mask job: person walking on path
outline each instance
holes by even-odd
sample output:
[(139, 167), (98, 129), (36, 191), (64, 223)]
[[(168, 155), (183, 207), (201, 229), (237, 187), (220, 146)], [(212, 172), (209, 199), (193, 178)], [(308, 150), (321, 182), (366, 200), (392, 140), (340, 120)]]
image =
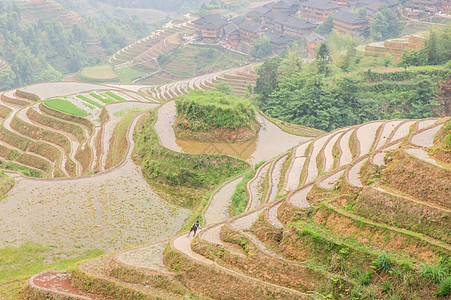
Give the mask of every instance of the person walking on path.
[(193, 224), (188, 234), (188, 238), (190, 236), (191, 232), (194, 232), (193, 237), (196, 235), (197, 229), (201, 229), (200, 225), (198, 220), (196, 220)]

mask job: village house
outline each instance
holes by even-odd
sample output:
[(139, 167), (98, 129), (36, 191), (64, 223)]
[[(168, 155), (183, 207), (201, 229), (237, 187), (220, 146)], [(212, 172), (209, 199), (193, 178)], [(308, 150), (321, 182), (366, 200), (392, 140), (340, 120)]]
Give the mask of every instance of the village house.
[(307, 46), (308, 53), (309, 53), (311, 57), (315, 57), (315, 51), (321, 44), (324, 40), (324, 37), (314, 32), (311, 33), (305, 37)]
[(334, 3), (329, 2), (325, 0), (311, 0), (301, 4), (301, 15), (306, 19), (313, 22), (320, 23), (324, 22), (328, 15), (335, 13), (340, 9), (340, 6)]
[(205, 39), (216, 39), (220, 38), (224, 27), (227, 23), (227, 18), (219, 14), (213, 14), (205, 16), (200, 18), (193, 21), (196, 30), (196, 34), (200, 36)]
[(299, 2), (296, 0), (281, 0), (276, 2), (275, 2), (271, 7), (273, 11), (290, 15), (295, 15), (299, 9)]
[(350, 0), (330, 0), (330, 2), (344, 7), (348, 7), (350, 6), (349, 1)]
[(247, 20), (243, 21), (236, 25), (239, 29), (241, 40), (241, 41), (249, 43), (254, 39), (258, 38), (264, 32), (265, 26), (259, 23), (253, 21)]
[(292, 40), (290, 38), (283, 35), (279, 32), (265, 32), (265, 35), (269, 37), (270, 43), (273, 47), (276, 52), (278, 52), (283, 49), (287, 47), (288, 45)]
[(239, 44), (241, 40), (240, 31), (237, 25), (233, 23), (228, 23), (224, 28), (224, 35), (225, 39), (230, 45), (235, 46), (239, 45)]
[(410, 8), (414, 10), (421, 10), (436, 11), (438, 12), (442, 5), (441, 0), (411, 0), (406, 3), (406, 7)]
[(361, 17), (357, 14), (352, 13), (345, 9), (344, 9), (339, 11), (332, 16), (335, 29), (342, 34), (346, 34), (347, 33), (354, 36), (362, 36), (360, 35), (367, 36), (369, 33), (369, 23), (367, 19)]
[(317, 25), (304, 20), (302, 20), (298, 18), (290, 16), (290, 17), (281, 22), (280, 24), (282, 28), (282, 33), (288, 35), (301, 38), (304, 37), (312, 32), (317, 26)]

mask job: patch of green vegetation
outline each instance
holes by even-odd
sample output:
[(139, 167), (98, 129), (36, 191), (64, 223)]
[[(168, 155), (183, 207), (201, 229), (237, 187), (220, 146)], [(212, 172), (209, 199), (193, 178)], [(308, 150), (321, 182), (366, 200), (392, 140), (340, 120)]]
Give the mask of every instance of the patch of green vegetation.
[(235, 191), (232, 196), (232, 199), (230, 209), (230, 216), (236, 216), (242, 213), (246, 207), (249, 200), (246, 191), (246, 187), (249, 181), (254, 177), (256, 172), (260, 166), (264, 164), (264, 162), (259, 162), (261, 163), (256, 164), (253, 170), (248, 171), (243, 177), (236, 187)]
[(168, 72), (179, 77), (186, 78), (193, 77), (197, 75), (238, 67), (249, 58), (248, 56), (223, 49), (216, 46), (206, 46), (189, 45), (180, 47), (167, 54), (158, 55), (158, 60), (163, 69)]
[(21, 173), (24, 175), (29, 177), (42, 178), (43, 176), (42, 172), (32, 169), (26, 167), (22, 165), (11, 162), (0, 161), (0, 168), (5, 170), (16, 171)]
[(178, 125), (194, 131), (207, 131), (218, 128), (229, 128), (234, 129), (251, 125), (255, 119), (255, 112), (248, 100), (229, 95), (216, 91), (193, 90), (186, 94), (176, 99), (177, 114), (182, 117), (184, 122), (179, 122)]
[(88, 115), (87, 112), (79, 108), (69, 101), (64, 99), (54, 98), (43, 101), (43, 104), (51, 108), (59, 111), (77, 116), (84, 117)]
[(142, 76), (146, 74), (147, 73), (133, 68), (132, 67), (128, 67), (126, 68), (121, 68), (116, 70), (117, 75), (118, 73), (119, 78), (119, 82), (123, 84), (128, 84), (132, 83), (133, 80)]
[[(97, 249), (93, 249), (81, 251), (75, 251), (61, 252), (52, 248), (43, 247), (42, 245), (31, 243), (26, 243), (19, 247), (6, 247), (0, 249), (0, 294), (3, 294), (4, 289), (12, 295), (17, 295), (18, 290), (14, 290), (22, 287), (22, 285), (17, 286), (12, 283), (18, 280), (24, 280), (35, 274), (47, 269), (66, 270), (73, 268), (78, 261), (94, 258), (102, 255), (104, 251)], [(7, 285), (12, 285), (12, 291), (8, 289)]]
[[(249, 166), (247, 163), (241, 160), (224, 155), (198, 154), (190, 154), (180, 153), (169, 150), (161, 145), (153, 128), (153, 123), (155, 120), (155, 112), (151, 110), (146, 118), (141, 118), (134, 135), (135, 145), (133, 159), (142, 166), (142, 171), (144, 176), (150, 183), (154, 183), (166, 186), (165, 194), (179, 191), (180, 193), (196, 195), (197, 199), (187, 199), (185, 203), (179, 203), (183, 206), (188, 204), (192, 208), (197, 206), (204, 196), (205, 191), (211, 190), (220, 185), (229, 178), (237, 176), (245, 171)], [(200, 195), (198, 190), (203, 191)]]
[(107, 97), (103, 96), (102, 95), (95, 92), (89, 94), (91, 95), (91, 96), (101, 101), (106, 104), (116, 102)]
[(103, 108), (103, 105), (100, 104), (82, 95), (77, 95), (76, 97), (95, 106), (99, 108)]
[(97, 66), (87, 67), (81, 70), (77, 76), (77, 77), (80, 81), (96, 83), (110, 82), (114, 82), (118, 80), (118, 76), (117, 75), (114, 71), (111, 65), (99, 65)]
[(109, 92), (105, 92), (105, 96), (106, 95), (118, 101), (127, 101), (126, 99), (112, 92), (108, 91)]

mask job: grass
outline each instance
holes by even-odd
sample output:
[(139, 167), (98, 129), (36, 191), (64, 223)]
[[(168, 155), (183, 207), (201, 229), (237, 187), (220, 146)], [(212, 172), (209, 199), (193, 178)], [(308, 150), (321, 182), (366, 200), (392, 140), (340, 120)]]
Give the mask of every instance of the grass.
[(69, 101), (64, 99), (54, 98), (53, 99), (49, 99), (44, 101), (43, 103), (47, 106), (58, 111), (59, 111), (73, 115), (77, 116), (84, 117), (88, 115), (87, 112), (79, 108)]
[[(155, 120), (155, 111), (150, 111), (148, 117), (141, 118), (136, 128), (134, 136), (135, 144), (133, 159), (142, 166), (142, 171), (144, 176), (151, 186), (158, 185), (160, 192), (156, 191), (165, 198), (171, 201), (175, 200), (177, 204), (187, 208), (196, 209), (204, 197), (206, 191), (210, 191), (219, 186), (230, 178), (235, 177), (242, 173), (249, 168), (248, 164), (241, 160), (224, 155), (200, 154), (188, 154), (171, 151), (161, 145), (155, 132), (152, 125)], [(180, 194), (176, 198), (169, 196), (176, 193)]]
[(52, 248), (47, 248), (40, 245), (28, 242), (19, 247), (6, 247), (0, 249), (0, 294), (9, 298), (14, 299), (19, 291), (23, 286), (26, 280), (33, 275), (47, 269), (65, 270), (73, 268), (77, 262), (99, 256), (103, 254), (103, 250), (95, 249), (81, 251), (59, 252)]
[(106, 104), (116, 102), (107, 97), (101, 95), (97, 93), (93, 92), (94, 93), (90, 93), (90, 97), (91, 96), (101, 101)]
[(78, 75), (79, 79), (89, 82), (110, 82), (119, 80), (117, 75), (114, 71), (111, 65), (104, 64), (106, 65), (102, 65), (90, 67), (83, 68)]
[(118, 101), (127, 101), (126, 99), (112, 92), (108, 91), (109, 92), (105, 92), (106, 95)]
[(123, 84), (130, 84), (136, 78), (138, 78), (146, 74), (147, 73), (133, 68), (131, 67), (127, 67), (125, 68), (116, 69), (116, 72), (119, 78), (119, 82)]
[(31, 177), (38, 178), (42, 178), (43, 176), (42, 172), (29, 168), (26, 167), (22, 165), (11, 162), (0, 161), (0, 168), (5, 170), (16, 171), (21, 173), (26, 176)]
[(92, 100), (82, 95), (77, 95), (76, 97), (95, 106), (99, 108), (103, 108), (103, 105), (100, 104), (95, 101)]

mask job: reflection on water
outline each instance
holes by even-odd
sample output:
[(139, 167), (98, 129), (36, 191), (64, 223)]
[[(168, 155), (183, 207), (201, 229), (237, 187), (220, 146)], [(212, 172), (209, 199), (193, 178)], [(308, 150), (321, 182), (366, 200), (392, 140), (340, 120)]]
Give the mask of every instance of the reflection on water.
[(231, 143), (219, 143), (184, 140), (176, 138), (172, 127), (176, 114), (176, 108), (174, 100), (161, 105), (158, 111), (158, 119), (155, 125), (155, 129), (163, 146), (175, 151), (190, 153), (198, 153), (225, 154), (246, 160), (251, 163), (256, 163), (264, 160), (268, 160), (286, 151), (301, 142), (311, 139), (311, 138), (296, 136), (285, 132), (275, 125), (267, 120), (261, 115), (256, 116), (258, 121), (261, 125), (257, 138), (248, 141)]
[(176, 138), (175, 142), (184, 152), (189, 153), (201, 153), (220, 154), (224, 154), (236, 157), (245, 160), (249, 159), (255, 151), (257, 143), (257, 138), (242, 142), (230, 143), (218, 143), (204, 142), (184, 140)]

